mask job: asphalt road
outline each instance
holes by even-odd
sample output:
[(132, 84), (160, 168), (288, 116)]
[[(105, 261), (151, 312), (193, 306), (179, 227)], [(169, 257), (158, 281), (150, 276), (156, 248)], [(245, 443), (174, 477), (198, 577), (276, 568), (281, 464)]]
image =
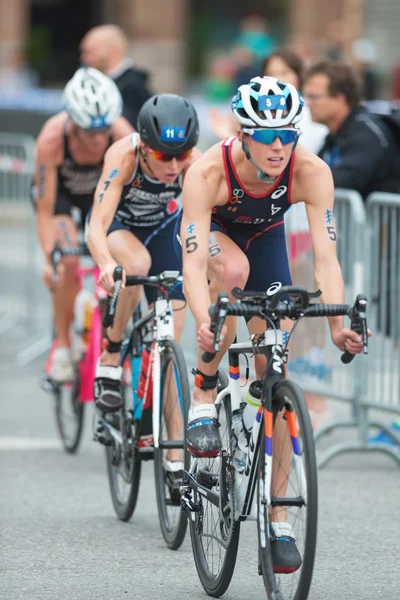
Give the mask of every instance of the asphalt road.
[[(6, 600), (123, 600), (131, 598), (145, 600), (194, 600), (206, 598), (195, 569), (188, 536), (179, 552), (172, 552), (165, 547), (159, 528), (155, 499), (152, 463), (144, 464), (138, 504), (131, 522), (122, 524), (115, 516), (108, 489), (103, 449), (91, 440), (89, 418), (80, 452), (75, 456), (66, 455), (61, 449), (54, 426), (51, 399), (37, 386), (43, 360), (39, 359), (22, 369), (7, 357), (9, 348), (3, 337), (3, 347), (0, 352), (0, 398), (1, 408), (0, 431), (0, 598)], [(320, 497), (318, 552), (310, 600), (377, 600), (397, 600), (400, 596), (400, 517), (400, 471), (390, 459), (382, 455), (347, 455), (335, 460), (319, 474)], [(232, 582), (224, 598), (231, 600), (258, 600), (265, 597), (262, 581), (257, 572), (256, 530), (253, 523), (242, 526), (239, 556)]]

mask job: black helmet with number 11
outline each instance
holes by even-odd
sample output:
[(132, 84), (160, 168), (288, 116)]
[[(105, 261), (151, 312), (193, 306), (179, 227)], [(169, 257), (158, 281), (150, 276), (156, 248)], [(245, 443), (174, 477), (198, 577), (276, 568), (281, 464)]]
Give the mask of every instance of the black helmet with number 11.
[(172, 155), (181, 153), (191, 149), (197, 144), (199, 133), (199, 125), (196, 111), (192, 104), (182, 97), (174, 94), (161, 94), (152, 97), (145, 102), (139, 112), (138, 119), (138, 132), (143, 143), (155, 150)]

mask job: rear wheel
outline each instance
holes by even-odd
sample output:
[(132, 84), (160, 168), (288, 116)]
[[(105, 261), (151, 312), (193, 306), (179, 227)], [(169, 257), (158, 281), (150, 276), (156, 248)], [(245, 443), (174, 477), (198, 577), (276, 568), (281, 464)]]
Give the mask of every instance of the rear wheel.
[[(309, 414), (302, 391), (297, 385), (285, 379), (274, 391), (274, 405), (283, 407), (275, 419), (272, 435), (272, 457), (266, 434), (261, 436), (258, 491), (258, 532), (260, 565), (268, 598), (276, 600), (306, 600), (310, 589), (314, 564), (316, 545), (318, 500), (317, 493), (317, 472), (313, 434)], [(289, 536), (294, 539), (302, 564), (297, 570), (293, 570), (289, 562), (285, 564), (285, 558), (289, 557), (293, 549), (289, 540), (284, 543), (287, 554), (278, 556), (282, 559), (281, 565), (273, 564), (273, 552), (277, 550), (275, 532), (272, 523), (283, 522), (290, 525), (292, 532)], [(271, 471), (272, 464), (272, 472), (270, 492), (272, 501), (268, 507), (267, 495), (268, 475)]]
[[(179, 548), (185, 537), (187, 526), (187, 517), (181, 509), (180, 496), (180, 487), (183, 482), (183, 470), (189, 470), (190, 458), (184, 442), (190, 399), (190, 390), (186, 365), (182, 350), (176, 341), (170, 340), (164, 344), (161, 357), (160, 414), (160, 424), (159, 447), (154, 449), (154, 462), (156, 493), (159, 519), (162, 533), (168, 547), (172, 549)], [(168, 444), (175, 440), (177, 448), (167, 448)]]
[(64, 449), (69, 453), (76, 453), (81, 439), (84, 422), (84, 405), (80, 400), (79, 393), (80, 383), (78, 370), (77, 370), (75, 379), (72, 383), (58, 384), (53, 384), (53, 393), (55, 401), (55, 414), (57, 427)]
[[(197, 483), (209, 490), (218, 501), (214, 503), (194, 489), (193, 491), (194, 503), (200, 507), (199, 512), (189, 512), (191, 519), (190, 524), (192, 547), (197, 571), (205, 592), (212, 597), (219, 597), (225, 593), (231, 581), (236, 561), (240, 530), (240, 521), (235, 519), (234, 482), (235, 473), (232, 462), (231, 419), (231, 408), (230, 397), (226, 396), (218, 407), (218, 418), (220, 425), (220, 434), (222, 446), (222, 451), (217, 458), (191, 458), (195, 463), (195, 467), (192, 471), (193, 476)], [(224, 372), (219, 373), (219, 391), (228, 386), (228, 380)]]

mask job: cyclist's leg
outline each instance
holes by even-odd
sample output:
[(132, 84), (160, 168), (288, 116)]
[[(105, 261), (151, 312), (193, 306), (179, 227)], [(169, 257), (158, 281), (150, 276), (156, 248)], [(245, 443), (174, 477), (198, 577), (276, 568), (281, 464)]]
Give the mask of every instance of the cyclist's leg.
[[(79, 261), (78, 257), (64, 256), (61, 262), (62, 276), (60, 284), (54, 287), (52, 298), (54, 321), (55, 326), (57, 347), (53, 355), (50, 374), (55, 381), (69, 381), (74, 377), (71, 352), (70, 327), (73, 319), (74, 301), (78, 291), (77, 272)], [(77, 245), (78, 235), (77, 228), (71, 217), (71, 206), (67, 199), (59, 196), (56, 201), (55, 211), (53, 219), (56, 236), (56, 240), (63, 248)]]
[[(267, 291), (272, 284), (291, 285), (291, 278), (287, 254), (284, 228), (283, 224), (259, 236), (250, 243), (246, 252), (250, 266), (250, 273), (247, 284), (246, 289), (258, 291)], [(290, 470), (292, 447), (287, 424), (281, 411), (276, 418), (273, 433), (272, 490), (273, 495), (282, 497), (286, 495)], [(291, 526), (287, 521), (287, 511), (279, 507), (270, 507), (269, 516), (278, 542), (272, 546), (274, 565), (287, 564), (288, 561), (298, 568), (301, 563), (300, 556), (293, 539)], [(249, 334), (265, 332), (266, 322), (254, 317), (248, 323)], [(265, 357), (257, 354), (255, 362), (255, 367), (257, 378), (261, 376), (266, 366)]]
[[(221, 349), (213, 361), (209, 363), (203, 362), (202, 357), (203, 352), (199, 349), (198, 356), (198, 365), (192, 406), (189, 413), (189, 420), (187, 432), (187, 443), (190, 450), (197, 455), (214, 457), (221, 450), (221, 445), (214, 405), (217, 382), (218, 367), (223, 356), (233, 341), (236, 333), (236, 317), (229, 317), (226, 321), (227, 331)], [(246, 283), (249, 272), (249, 263), (239, 244), (241, 240), (237, 238), (233, 239), (223, 232), (219, 226), (212, 222), (211, 226), (209, 259), (208, 264), (208, 278), (210, 282), (210, 295), (213, 302), (217, 299), (218, 293), (223, 291), (229, 294), (235, 286), (243, 288)]]
[[(104, 412), (111, 412), (119, 409), (122, 403), (121, 383), (122, 371), (120, 364), (120, 347), (124, 331), (132, 314), (139, 303), (141, 290), (141, 286), (131, 286), (121, 291), (118, 303), (113, 327), (107, 330), (107, 335), (109, 342), (107, 348), (103, 350), (96, 370), (95, 387), (95, 398), (96, 406)], [(124, 270), (127, 275), (147, 275), (151, 265), (151, 261), (149, 253), (141, 241), (129, 228), (114, 220), (108, 232), (107, 240), (108, 248), (112, 257)]]

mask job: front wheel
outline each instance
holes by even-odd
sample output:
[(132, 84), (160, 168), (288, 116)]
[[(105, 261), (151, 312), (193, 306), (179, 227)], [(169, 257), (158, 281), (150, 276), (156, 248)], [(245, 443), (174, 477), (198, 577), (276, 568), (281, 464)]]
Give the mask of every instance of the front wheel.
[(124, 405), (119, 412), (105, 417), (121, 436), (121, 442), (112, 435), (109, 429), (107, 433), (106, 460), (110, 490), (114, 507), (119, 519), (126, 522), (130, 519), (135, 509), (138, 497), (141, 469), (141, 462), (137, 442), (140, 422), (132, 420), (131, 402), (130, 397), (131, 389), (125, 386), (124, 393)]
[[(313, 571), (316, 547), (318, 502), (317, 485), (317, 472), (313, 433), (307, 406), (301, 389), (291, 381), (286, 380), (278, 384), (274, 392), (273, 406), (276, 412), (274, 420), (264, 411), (264, 428), (265, 434), (261, 436), (258, 489), (258, 533), (260, 566), (268, 598), (276, 600), (306, 600), (310, 589)], [(297, 548), (294, 554), (291, 538)]]
[[(240, 521), (235, 519), (234, 481), (235, 473), (232, 461), (231, 408), (230, 396), (228, 394), (217, 407), (222, 449), (221, 453), (215, 458), (202, 458), (192, 457), (193, 464), (191, 471), (196, 482), (211, 492), (212, 496), (209, 500), (205, 495), (193, 490), (194, 503), (200, 507), (199, 511), (189, 513), (192, 548), (196, 567), (200, 580), (204, 589), (209, 596), (218, 597), (224, 594), (230, 583), (235, 566), (238, 548), (240, 529)], [(220, 371), (218, 391), (228, 386), (228, 380), (224, 373)]]
[(169, 340), (164, 343), (161, 351), (160, 414), (159, 447), (154, 449), (154, 465), (156, 494), (160, 527), (167, 546), (172, 549), (180, 548), (185, 536), (187, 527), (187, 518), (180, 505), (180, 487), (183, 483), (183, 471), (189, 469), (190, 458), (185, 443), (185, 434), (190, 403), (190, 390), (185, 359), (181, 348), (175, 340)]

